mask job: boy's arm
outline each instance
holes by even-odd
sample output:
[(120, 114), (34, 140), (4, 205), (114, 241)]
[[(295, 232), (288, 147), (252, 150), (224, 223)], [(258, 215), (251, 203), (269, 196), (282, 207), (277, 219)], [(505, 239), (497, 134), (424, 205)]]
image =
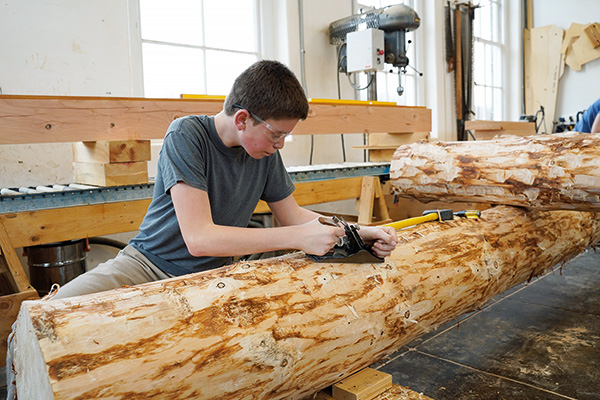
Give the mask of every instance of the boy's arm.
[(282, 225), (293, 221), (301, 223), (283, 227), (262, 229), (258, 228), (243, 228), (219, 225), (213, 223), (208, 193), (180, 182), (170, 189), (171, 195), (181, 232), (189, 252), (194, 256), (229, 256), (251, 254), (284, 249), (298, 249), (311, 254), (322, 255), (326, 253), (338, 242), (338, 238), (345, 234), (342, 228), (323, 225), (317, 221), (318, 214), (302, 209), (294, 202), (299, 210), (288, 212), (275, 205), (276, 209), (280, 209), (279, 214), (275, 217), (283, 219)]

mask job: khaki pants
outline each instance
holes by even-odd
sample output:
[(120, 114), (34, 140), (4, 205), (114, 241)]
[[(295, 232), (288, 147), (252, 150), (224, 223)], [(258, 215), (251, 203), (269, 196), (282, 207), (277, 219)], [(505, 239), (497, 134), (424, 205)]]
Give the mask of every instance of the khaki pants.
[[(101, 264), (64, 285), (51, 298), (51, 300), (101, 292), (126, 286), (132, 286), (144, 283), (156, 281), (173, 277), (158, 268), (141, 253), (131, 246), (126, 246), (116, 257)], [(15, 331), (15, 323), (8, 338), (6, 370), (7, 399), (14, 400), (16, 383), (12, 367), (13, 361), (14, 348), (12, 339)]]
[(144, 283), (170, 278), (172, 275), (167, 274), (157, 267), (141, 253), (131, 246), (128, 245), (114, 258), (98, 265), (98, 266), (72, 280), (59, 289), (52, 299), (64, 298), (100, 292), (126, 286), (132, 286)]

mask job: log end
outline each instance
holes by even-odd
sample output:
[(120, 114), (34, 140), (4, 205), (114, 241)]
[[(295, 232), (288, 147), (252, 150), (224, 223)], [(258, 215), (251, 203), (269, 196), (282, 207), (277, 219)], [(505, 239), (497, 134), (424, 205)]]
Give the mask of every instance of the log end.
[(14, 343), (14, 357), (13, 362), (16, 373), (16, 392), (20, 400), (50, 400), (54, 399), (52, 387), (50, 383), (45, 361), (40, 346), (32, 320), (29, 314), (28, 303), (35, 303), (35, 301), (25, 301), (22, 304), (15, 326), (15, 334), (13, 338)]

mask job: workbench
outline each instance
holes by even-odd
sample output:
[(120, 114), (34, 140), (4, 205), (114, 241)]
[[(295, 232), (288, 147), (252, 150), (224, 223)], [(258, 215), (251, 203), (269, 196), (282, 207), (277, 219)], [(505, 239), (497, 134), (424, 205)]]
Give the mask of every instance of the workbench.
[[(0, 200), (0, 277), (11, 290), (8, 294), (0, 296), (0, 352), (4, 352), (6, 338), (23, 300), (38, 298), (36, 290), (31, 286), (15, 250), (17, 248), (82, 238), (134, 231), (138, 229), (151, 199), (153, 184), (98, 188), (58, 193), (48, 193), (6, 197)], [(222, 108), (223, 98), (148, 99), (139, 98), (37, 96), (19, 96), (1, 95), (0, 100), (0, 144), (60, 143), (65, 142), (146, 139), (162, 139), (170, 122), (181, 116), (197, 114), (217, 114)], [(316, 101), (310, 103), (309, 117), (297, 125), (294, 134), (386, 133), (396, 135), (400, 144), (414, 133), (431, 131), (431, 110), (423, 107), (405, 107), (386, 104), (381, 106), (370, 102)], [(358, 165), (345, 165), (298, 167), (288, 169), (297, 186), (295, 197), (301, 206), (369, 196), (371, 200), (360, 202), (362, 212), (371, 216), (374, 197), (383, 198), (378, 180), (389, 172), (389, 162)], [(265, 204), (260, 202), (256, 209), (257, 213), (269, 212)]]

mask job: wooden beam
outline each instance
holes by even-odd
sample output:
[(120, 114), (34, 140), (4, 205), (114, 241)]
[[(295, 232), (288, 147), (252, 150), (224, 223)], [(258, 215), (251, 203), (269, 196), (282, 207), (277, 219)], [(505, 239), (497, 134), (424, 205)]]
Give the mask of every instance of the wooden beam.
[(149, 205), (150, 199), (139, 200), (73, 207), (7, 214), (0, 214), (0, 222), (10, 234), (13, 247), (22, 247), (82, 238), (134, 231), (138, 229)]
[[(162, 139), (170, 123), (178, 117), (201, 114), (214, 115), (222, 110), (223, 98), (149, 99), (141, 98), (46, 96), (28, 96), (0, 95), (0, 144), (12, 144), (151, 139)], [(310, 105), (309, 117), (297, 125), (294, 134), (336, 134), (343, 133), (431, 131), (431, 110), (423, 107), (412, 107), (371, 104), (367, 102), (363, 104), (334, 102), (328, 104), (321, 101)]]
[(573, 132), (523, 137), (503, 136), (489, 141), (416, 143), (399, 147), (395, 152), (390, 168), (390, 178), (393, 194), (426, 202), (434, 200), (451, 202), (456, 201), (511, 205), (541, 209), (572, 209), (590, 211), (600, 211), (600, 169), (596, 167), (600, 158), (600, 134), (589, 134)]
[(144, 139), (163, 139), (170, 122), (177, 118), (188, 115), (203, 114), (217, 114), (222, 108), (222, 100), (170, 99), (121, 98), (115, 97), (32, 96), (1, 95), (0, 102), (0, 144), (9, 144), (96, 141)]
[(0, 255), (4, 260), (7, 267), (10, 273), (12, 282), (14, 285), (13, 290), (16, 292), (24, 292), (33, 289), (29, 282), (21, 263), (15, 251), (15, 247), (18, 247), (9, 235), (8, 230), (0, 220)]
[(431, 131), (431, 110), (423, 107), (391, 106), (361, 105), (343, 105), (311, 104), (308, 119), (300, 122), (294, 130), (294, 134), (362, 133), (387, 132), (398, 132), (406, 133)]
[(398, 232), (399, 245), (383, 264), (314, 263), (300, 252), (270, 259), (235, 264), (218, 269), (152, 283), (73, 298), (24, 302), (16, 324), (14, 363), (20, 400), (66, 398), (127, 398), (302, 399), (383, 358), (427, 332), (488, 302), (491, 298), (566, 261), (600, 240), (600, 216), (596, 213), (568, 211), (528, 211), (517, 207), (498, 206), (483, 212), (481, 218), (427, 223)]

